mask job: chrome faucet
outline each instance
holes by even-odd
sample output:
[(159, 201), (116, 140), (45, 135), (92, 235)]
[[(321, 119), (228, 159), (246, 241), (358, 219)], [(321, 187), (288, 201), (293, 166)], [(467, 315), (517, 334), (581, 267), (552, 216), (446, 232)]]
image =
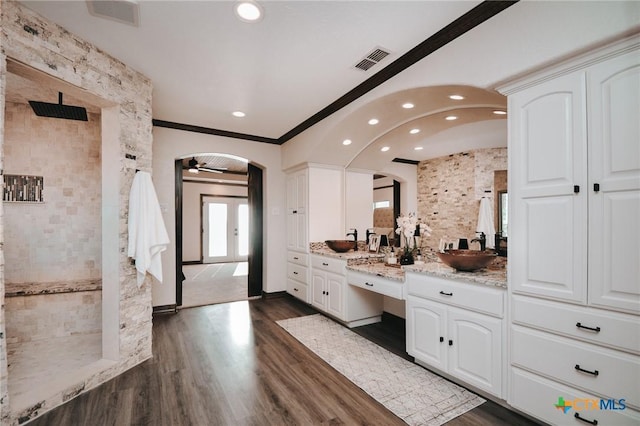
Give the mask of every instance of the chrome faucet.
[(354, 251), (357, 251), (357, 238), (358, 240), (357, 233), (358, 235), (357, 229), (354, 228), (351, 230), (352, 232), (347, 233), (346, 236), (353, 235), (354, 239)]
[(484, 232), (480, 232), (480, 236), (477, 238), (472, 239), (470, 242), (479, 242), (480, 246), (480, 251), (485, 251), (486, 247), (486, 236)]

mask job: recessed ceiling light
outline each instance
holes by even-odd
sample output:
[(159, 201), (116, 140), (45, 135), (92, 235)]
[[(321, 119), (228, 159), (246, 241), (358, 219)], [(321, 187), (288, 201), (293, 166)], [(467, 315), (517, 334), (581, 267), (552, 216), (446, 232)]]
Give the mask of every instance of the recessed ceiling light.
[(420, 132), (420, 129), (416, 128), (412, 129), (411, 129), (409, 133), (412, 134), (416, 134)]
[(245, 117), (246, 114), (244, 112), (240, 111), (234, 111), (232, 114), (233, 116), (241, 118), (241, 117)]
[(424, 149), (423, 148), (422, 146), (418, 146), (413, 149), (417, 151)]
[(386, 146), (382, 147), (381, 150), (382, 152), (386, 152), (390, 150), (390, 147)]
[(405, 103), (401, 106), (406, 109), (410, 109), (414, 107), (414, 104), (412, 103)]
[(342, 144), (346, 146), (351, 144), (353, 142), (349, 139), (344, 139), (346, 140), (343, 140)]
[(255, 22), (259, 21), (262, 17), (262, 10), (261, 6), (257, 3), (253, 1), (248, 0), (244, 0), (236, 3), (235, 7), (235, 11), (238, 17), (242, 20), (246, 22)]
[(369, 126), (370, 125), (374, 125), (379, 123), (379, 120), (377, 118), (373, 118), (368, 121)]
[(497, 115), (506, 115), (507, 113), (506, 111), (498, 110), (494, 110), (493, 113)]
[(450, 121), (456, 120), (459, 117), (455, 116), (448, 116), (444, 118), (447, 120)]
[(465, 99), (465, 97), (461, 95), (450, 95), (449, 98), (453, 100), (461, 100)]

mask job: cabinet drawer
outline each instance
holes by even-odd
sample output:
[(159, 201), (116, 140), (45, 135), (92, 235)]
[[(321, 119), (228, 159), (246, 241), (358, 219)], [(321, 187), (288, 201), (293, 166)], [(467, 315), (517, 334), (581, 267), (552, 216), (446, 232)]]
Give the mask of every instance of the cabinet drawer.
[(312, 256), (312, 267), (315, 269), (336, 273), (341, 275), (345, 275), (346, 261), (323, 256)]
[(543, 329), (599, 344), (608, 346), (635, 353), (640, 355), (640, 322), (635, 316), (610, 312), (604, 313), (595, 309), (518, 296), (513, 296), (512, 301), (512, 321), (517, 323)]
[(298, 281), (287, 279), (287, 292), (297, 298), (309, 304), (308, 295), (308, 286)]
[[(584, 426), (589, 424), (575, 417), (576, 412), (583, 419), (590, 421), (596, 420), (598, 425), (612, 425), (619, 426), (640, 424), (640, 413), (627, 407), (623, 410), (598, 410), (588, 409), (588, 404), (594, 404), (586, 400), (595, 400), (599, 404), (600, 398), (589, 394), (516, 368), (511, 368), (511, 374), (509, 404), (523, 412), (554, 425)], [(555, 407), (560, 396), (567, 403), (575, 403), (577, 407), (568, 409), (566, 413), (562, 410)], [(625, 396), (620, 396), (615, 398), (617, 401)], [(621, 408), (618, 403), (616, 407)]]
[(436, 301), (488, 314), (502, 318), (504, 315), (504, 302), (505, 290), (482, 285), (462, 283), (441, 278), (418, 274), (407, 274), (407, 278), (406, 282), (408, 294), (430, 299)]
[(305, 266), (308, 266), (308, 255), (304, 253), (288, 251), (287, 261), (290, 262)]
[(352, 271), (347, 271), (348, 284), (363, 288), (370, 291), (378, 293), (398, 299), (403, 299), (403, 283), (401, 282), (374, 276), (370, 274), (366, 274)]
[(624, 398), (630, 406), (640, 407), (640, 357), (576, 341), (530, 329), (513, 326), (511, 344), (512, 363), (517, 366), (537, 372), (546, 376), (589, 391), (600, 396), (610, 398)]
[(308, 269), (307, 267), (292, 263), (288, 262), (287, 265), (287, 278), (300, 281), (307, 284), (308, 278), (307, 273)]

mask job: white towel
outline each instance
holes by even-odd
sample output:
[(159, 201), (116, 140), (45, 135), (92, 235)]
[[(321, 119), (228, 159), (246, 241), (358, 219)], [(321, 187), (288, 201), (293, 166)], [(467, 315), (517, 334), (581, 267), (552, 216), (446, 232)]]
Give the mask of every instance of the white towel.
[(495, 230), (493, 214), (493, 210), (490, 198), (483, 197), (480, 201), (480, 205), (477, 228), (477, 233), (484, 232), (486, 236), (486, 248), (495, 248)]
[(162, 283), (162, 273), (161, 252), (166, 250), (169, 240), (154, 187), (149, 173), (140, 171), (135, 175), (130, 192), (129, 205), (128, 231), (129, 235), (128, 248), (128, 256), (135, 260), (138, 288), (143, 284), (147, 271)]

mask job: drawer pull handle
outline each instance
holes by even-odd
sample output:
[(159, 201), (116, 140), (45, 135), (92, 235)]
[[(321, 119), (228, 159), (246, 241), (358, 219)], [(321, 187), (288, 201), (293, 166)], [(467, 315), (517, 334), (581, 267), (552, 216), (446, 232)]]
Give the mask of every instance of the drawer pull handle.
[(439, 293), (442, 295), (449, 296), (453, 296), (453, 293), (452, 292), (448, 293), (449, 292), (440, 291)]
[(595, 327), (590, 327), (582, 325), (579, 321), (577, 324), (576, 322), (576, 327), (587, 330), (593, 331), (597, 333), (601, 331), (601, 328), (598, 326), (594, 328)]
[(293, 257), (294, 260), (299, 260), (299, 258), (297, 257)]
[(329, 264), (324, 262), (322, 262), (322, 265), (325, 266), (329, 266)]
[(598, 370), (590, 371), (591, 370), (586, 370), (581, 368), (580, 365), (576, 364), (575, 366), (575, 370), (585, 373), (590, 374), (596, 376), (600, 375), (599, 374)]
[(365, 285), (368, 286), (373, 287), (374, 285), (374, 284), (367, 282), (365, 282)]
[(293, 288), (293, 290), (297, 292), (298, 291), (300, 291), (296, 288)]
[(597, 425), (598, 423), (598, 421), (594, 419), (595, 420), (589, 420), (581, 417), (579, 413), (577, 411), (574, 415), (575, 418), (582, 421), (593, 425)]

